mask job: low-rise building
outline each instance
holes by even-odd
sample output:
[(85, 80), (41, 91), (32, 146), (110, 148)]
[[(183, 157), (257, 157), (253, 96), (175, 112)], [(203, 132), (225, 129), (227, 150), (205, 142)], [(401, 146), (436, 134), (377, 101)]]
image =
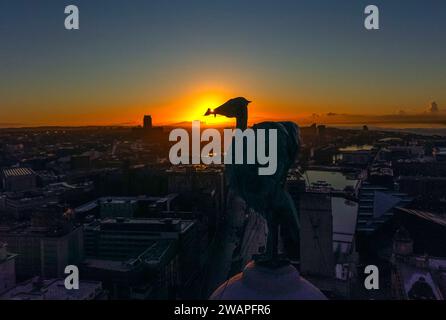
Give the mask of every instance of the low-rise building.
[(34, 278), (19, 284), (8, 290), (0, 295), (0, 300), (102, 300), (106, 299), (107, 295), (103, 290), (101, 282), (80, 280), (79, 283), (79, 289), (67, 289), (64, 283), (65, 279), (52, 279), (44, 280), (39, 277), (34, 277)]
[(3, 188), (7, 191), (17, 191), (30, 190), (36, 188), (36, 174), (32, 169), (28, 168), (24, 168), (18, 167), (20, 168), (7, 168), (2, 170), (2, 178)]
[(102, 197), (84, 204), (76, 208), (75, 211), (76, 215), (81, 218), (91, 215), (104, 219), (105, 218), (125, 218), (148, 217), (155, 213), (167, 212), (171, 211), (174, 206), (175, 201), (177, 197), (177, 194), (170, 194), (163, 197), (142, 196), (132, 197)]
[(0, 293), (14, 286), (16, 282), (15, 265), (15, 260), (17, 256), (16, 254), (9, 253), (7, 249), (7, 243), (0, 243)]
[(139, 255), (129, 259), (106, 259), (97, 257), (85, 259), (81, 266), (81, 272), (84, 279), (91, 279), (100, 280), (108, 291), (111, 299), (134, 299), (138, 300), (153, 299), (173, 299), (177, 298), (178, 291), (180, 284), (180, 276), (178, 267), (177, 244), (175, 240), (159, 240), (153, 242), (153, 244)]
[(406, 194), (395, 190), (393, 190), (386, 186), (372, 184), (364, 181), (360, 189), (358, 199), (359, 197), (358, 215), (356, 231), (360, 233), (367, 234), (372, 233), (391, 216), (393, 215), (392, 209), (396, 207), (403, 207), (409, 204), (413, 199)]
[(391, 283), (392, 295), (394, 299), (403, 300), (444, 300), (446, 297), (446, 258), (437, 257), (433, 257), (426, 255), (414, 254), (413, 249), (414, 243), (406, 229), (402, 227), (395, 233), (393, 244), (393, 253), (391, 261), (392, 265)]

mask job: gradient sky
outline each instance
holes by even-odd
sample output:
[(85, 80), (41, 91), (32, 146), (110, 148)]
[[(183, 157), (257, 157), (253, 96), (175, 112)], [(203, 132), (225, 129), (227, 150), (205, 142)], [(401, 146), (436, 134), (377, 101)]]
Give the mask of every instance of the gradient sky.
[[(312, 114), (325, 115), (329, 113), (343, 114), (347, 120), (348, 116), (367, 115), (372, 119), (373, 115), (422, 114), (431, 100), (436, 100), (440, 109), (446, 109), (446, 0), (394, 0), (388, 1), (334, 0), (268, 0), (130, 0), (0, 0), (0, 126), (50, 125), (139, 124), (143, 114), (153, 114), (155, 124), (169, 123), (199, 119), (208, 107), (214, 107), (235, 96), (244, 96), (253, 101), (249, 120), (272, 119), (308, 119)], [(380, 7), (381, 31), (365, 31), (363, 10), (367, 4), (374, 4)], [(64, 30), (64, 7), (69, 4), (77, 4), (80, 11), (80, 31)]]

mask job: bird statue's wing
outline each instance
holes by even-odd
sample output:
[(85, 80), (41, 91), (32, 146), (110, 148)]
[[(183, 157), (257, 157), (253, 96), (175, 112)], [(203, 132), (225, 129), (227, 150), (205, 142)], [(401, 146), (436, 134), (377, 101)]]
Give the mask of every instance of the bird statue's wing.
[[(276, 172), (272, 175), (259, 175), (258, 170), (261, 166), (260, 164), (234, 164), (226, 166), (227, 177), (229, 181), (230, 186), (237, 194), (243, 198), (249, 207), (264, 215), (268, 211), (273, 209), (277, 204), (277, 194), (283, 193), (286, 180), (289, 169), (294, 162), (296, 158), (299, 146), (298, 134), (299, 132), (297, 125), (291, 122), (263, 122), (252, 127), (256, 133), (256, 145), (257, 143), (257, 129), (263, 129), (267, 130), (272, 129), (277, 129), (277, 167)], [(267, 133), (265, 142), (267, 153), (270, 142)], [(246, 153), (246, 142), (243, 149)]]
[[(288, 252), (289, 257), (295, 257), (299, 249), (299, 236), (300, 230), (298, 214), (294, 201), (286, 190), (286, 181), (289, 169), (294, 163), (297, 157), (300, 142), (299, 135), (299, 129), (297, 125), (291, 122), (264, 122), (254, 126), (256, 141), (257, 145), (258, 133), (259, 129), (277, 129), (277, 168), (275, 173), (271, 175), (259, 175), (258, 169), (262, 166), (257, 163), (252, 165), (246, 164), (234, 164), (226, 166), (226, 172), (230, 187), (234, 192), (244, 200), (248, 208), (252, 209), (259, 213), (267, 220), (268, 226), (272, 226), (273, 219), (281, 226), (287, 248), (284, 249)], [(268, 139), (268, 134), (265, 134), (265, 145), (266, 152), (269, 152), (270, 141)], [(246, 152), (247, 148), (245, 141), (243, 150)]]

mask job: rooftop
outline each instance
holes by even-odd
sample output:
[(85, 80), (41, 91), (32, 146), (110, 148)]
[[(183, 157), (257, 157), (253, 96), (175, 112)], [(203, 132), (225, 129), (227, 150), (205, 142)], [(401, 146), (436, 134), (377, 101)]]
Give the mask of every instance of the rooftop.
[(168, 173), (222, 173), (225, 166), (221, 165), (213, 165), (212, 167), (201, 164), (198, 165), (182, 165), (172, 166), (168, 169), (165, 171)]
[(418, 217), (429, 221), (440, 225), (444, 227), (446, 227), (446, 217), (437, 215), (433, 213), (419, 210), (403, 208), (398, 207), (397, 209), (401, 212), (416, 216)]
[(101, 204), (123, 204), (127, 203), (129, 204), (133, 204), (137, 203), (141, 201), (145, 201), (157, 203), (161, 203), (170, 201), (178, 195), (173, 193), (167, 195), (163, 197), (139, 196), (135, 197), (101, 197), (92, 201), (86, 203), (76, 208), (75, 210), (77, 213), (90, 211), (97, 207)]
[(28, 168), (6, 168), (8, 169), (3, 169), (3, 173), (4, 177), (8, 178), (9, 177), (28, 176), (35, 175), (34, 171), (32, 169)]
[(185, 232), (194, 224), (193, 220), (176, 219), (168, 218), (122, 218), (119, 217), (115, 218), (107, 218), (94, 221), (84, 226), (85, 230), (96, 230), (98, 231), (102, 229), (109, 230), (123, 230), (128, 229), (151, 232)]
[(396, 270), (398, 273), (398, 277), (400, 280), (400, 285), (404, 295), (410, 299), (425, 299), (442, 300), (445, 298), (446, 270), (446, 259), (439, 257), (432, 257), (425, 255), (415, 255), (403, 260), (396, 261)]
[(18, 254), (13, 254), (7, 251), (7, 243), (1, 242), (0, 243), (0, 264), (1, 264), (8, 261), (13, 259), (18, 256), (16, 255)]
[(93, 300), (103, 293), (101, 282), (93, 281), (80, 281), (79, 288), (78, 290), (66, 290), (64, 283), (64, 279), (60, 279), (42, 280), (36, 277), (18, 285), (0, 295), (0, 299), (13, 300)]
[(339, 253), (346, 254), (350, 253), (352, 247), (352, 243), (354, 239), (356, 226), (357, 222), (357, 211), (358, 205), (356, 202), (350, 201), (346, 199), (338, 197), (332, 197), (331, 200), (332, 205), (333, 227), (333, 247), (334, 251)]
[(153, 241), (149, 247), (138, 256), (125, 261), (95, 258), (89, 258), (84, 260), (84, 264), (89, 268), (100, 269), (115, 272), (129, 272), (140, 266), (143, 264), (151, 266), (153, 265), (157, 265), (166, 259), (169, 259), (170, 255), (175, 244), (174, 240), (161, 239)]
[(76, 225), (72, 227), (67, 228), (57, 227), (46, 227), (34, 226), (29, 222), (22, 223), (15, 223), (10, 225), (4, 224), (0, 224), (0, 231), (3, 235), (17, 237), (46, 238), (62, 238), (73, 232), (77, 231), (82, 227)]

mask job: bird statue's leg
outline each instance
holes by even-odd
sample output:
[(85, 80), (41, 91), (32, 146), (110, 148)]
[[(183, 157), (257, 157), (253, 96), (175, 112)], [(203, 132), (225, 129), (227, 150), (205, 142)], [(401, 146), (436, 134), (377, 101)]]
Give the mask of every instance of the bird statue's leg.
[(264, 260), (269, 262), (270, 261), (274, 260), (275, 256), (277, 256), (278, 231), (277, 228), (278, 228), (277, 224), (273, 223), (271, 215), (268, 219), (267, 223), (268, 227), (268, 233), (267, 237), (266, 250)]
[(268, 227), (268, 233), (267, 238), (266, 249), (265, 254), (259, 256), (256, 262), (261, 265), (266, 267), (273, 268), (279, 267), (283, 264), (279, 256), (279, 225), (278, 221), (279, 215), (277, 212), (272, 211), (268, 211), (266, 218)]
[(273, 235), (271, 231), (272, 231), (271, 214), (268, 212), (266, 217), (268, 230), (266, 244), (266, 249), (263, 258), (264, 261), (269, 260), (272, 258), (273, 250), (273, 245), (272, 247), (273, 239), (272, 241)]
[(279, 213), (280, 217), (280, 223), (283, 228), (282, 232), (283, 231), (285, 235), (286, 245), (287, 249), (291, 249), (291, 252), (287, 250), (289, 258), (298, 259), (299, 255), (300, 247), (300, 228), (299, 217), (298, 212), (293, 200), (289, 194), (286, 191), (281, 194), (281, 201), (282, 205)]
[[(278, 192), (274, 201), (274, 208), (267, 210), (266, 217), (268, 228), (268, 234), (267, 238), (266, 251), (260, 262), (262, 265), (274, 268), (288, 264), (291, 257), (296, 258), (298, 257), (299, 247), (299, 231), (300, 231), (298, 215), (293, 200), (285, 190)], [(286, 235), (285, 240), (285, 247), (292, 250), (287, 252), (292, 255), (286, 258), (283, 254), (279, 254), (279, 229), (280, 225)]]

